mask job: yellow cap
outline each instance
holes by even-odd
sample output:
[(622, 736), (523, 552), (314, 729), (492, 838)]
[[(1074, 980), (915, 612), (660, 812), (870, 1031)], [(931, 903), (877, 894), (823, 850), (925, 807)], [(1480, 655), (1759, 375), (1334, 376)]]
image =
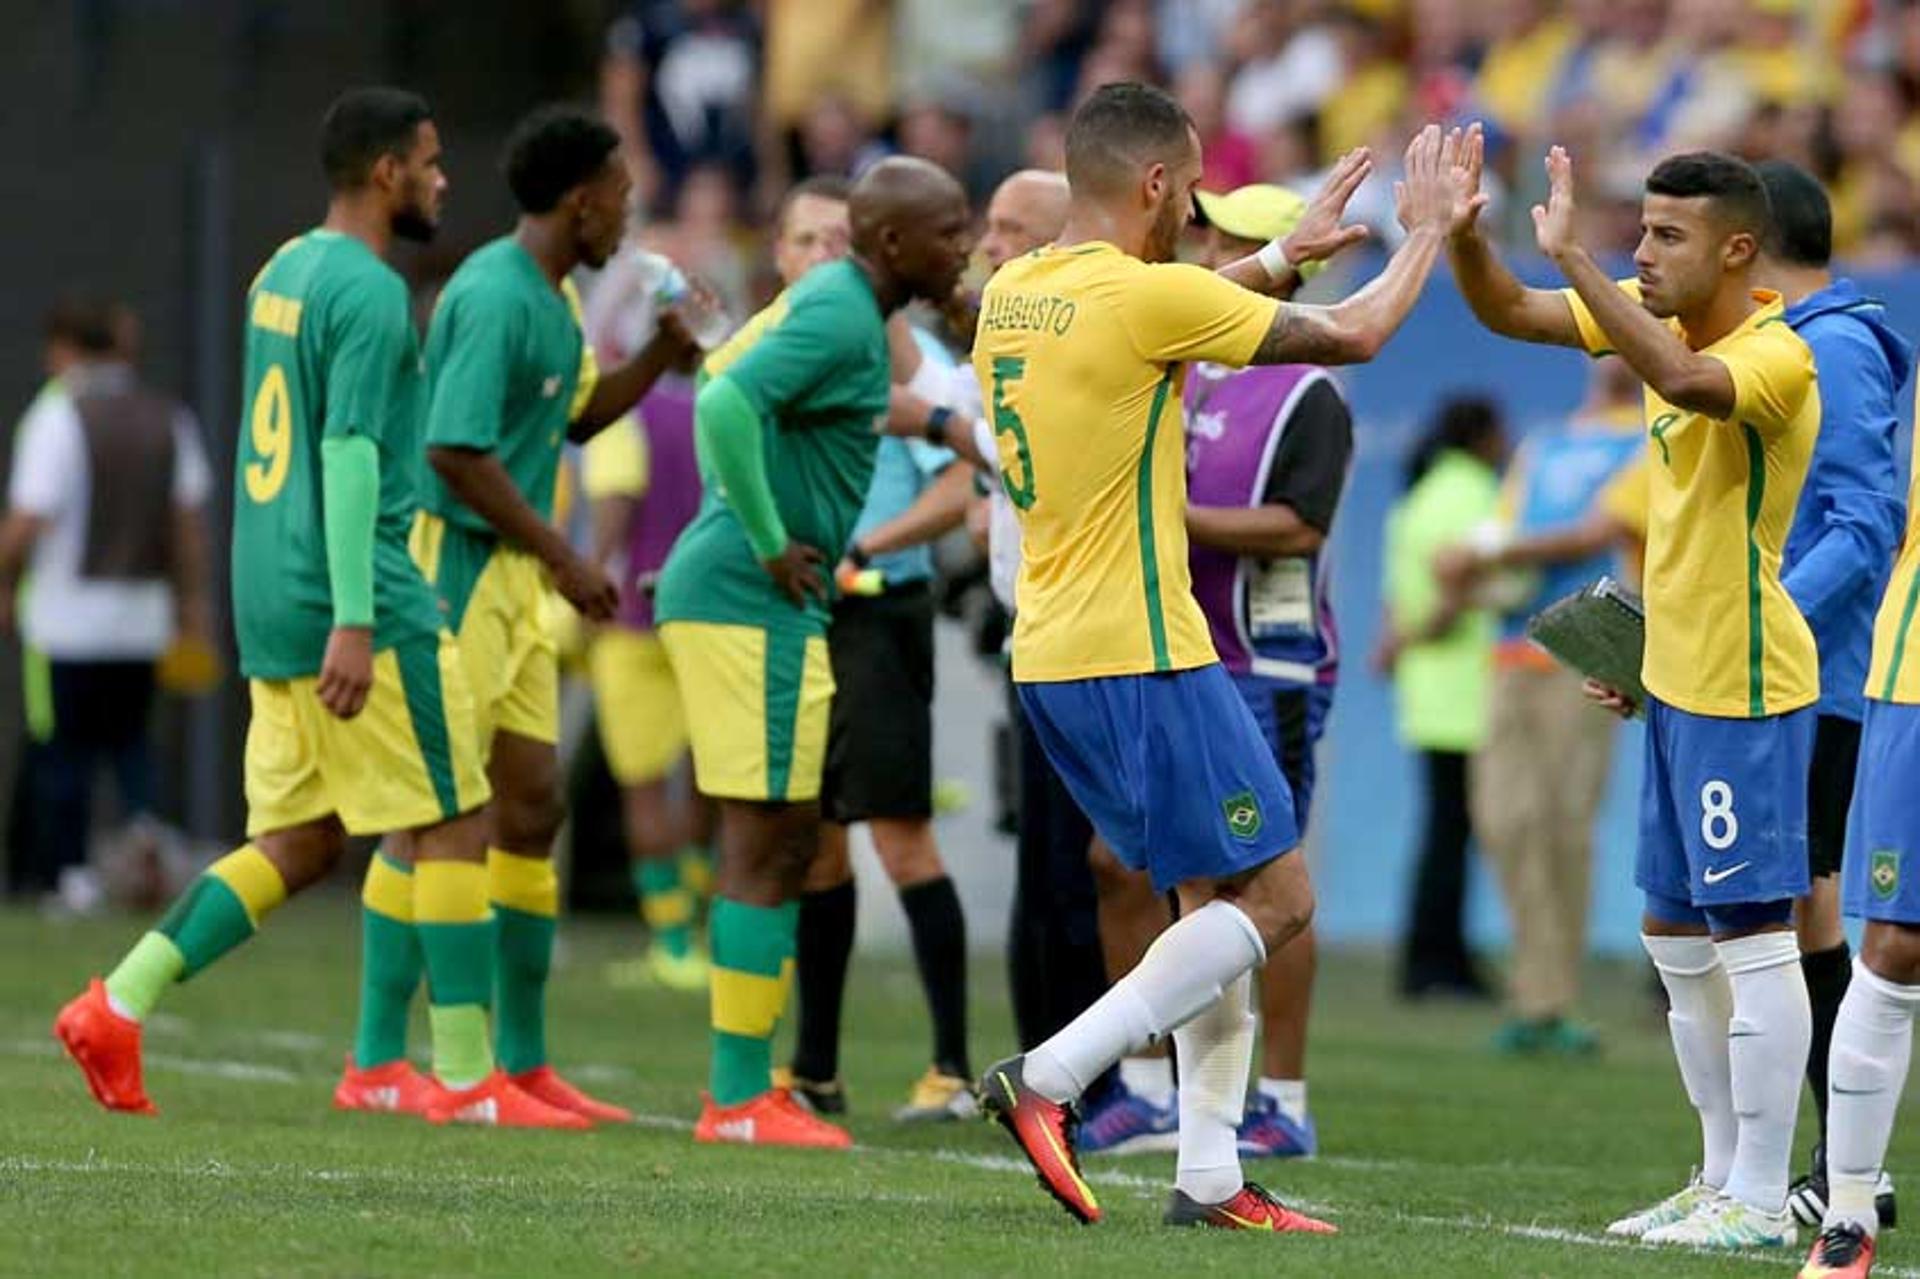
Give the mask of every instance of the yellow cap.
[(1288, 188), (1271, 184), (1251, 184), (1223, 194), (1197, 190), (1195, 198), (1205, 223), (1217, 227), (1225, 234), (1250, 241), (1265, 241), (1282, 237), (1289, 233), (1299, 221), (1306, 207), (1306, 201)]
[[(1224, 234), (1243, 240), (1259, 242), (1282, 238), (1291, 232), (1301, 219), (1307, 206), (1306, 199), (1287, 188), (1271, 184), (1251, 184), (1223, 194), (1196, 190), (1195, 197), (1203, 225), (1215, 226)], [(1302, 267), (1300, 272), (1302, 279), (1313, 278), (1325, 264), (1311, 261)]]

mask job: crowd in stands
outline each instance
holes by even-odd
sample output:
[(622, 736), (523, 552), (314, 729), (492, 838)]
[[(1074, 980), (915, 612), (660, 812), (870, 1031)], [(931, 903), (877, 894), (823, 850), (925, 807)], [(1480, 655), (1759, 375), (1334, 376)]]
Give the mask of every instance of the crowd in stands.
[[(1568, 146), (1582, 170), (1591, 242), (1629, 249), (1636, 232), (1639, 185), (1654, 156), (1700, 146), (1798, 162), (1819, 175), (1835, 196), (1837, 249), (1851, 262), (1883, 265), (1920, 253), (1920, 3), (1907, 0), (970, 0), (636, 0), (608, 30), (601, 74), (601, 107), (623, 132), (660, 247), (743, 305), (770, 288), (747, 236), (789, 182), (815, 174), (853, 175), (876, 157), (898, 150), (932, 159), (959, 175), (978, 202), (1001, 175), (1024, 164), (1058, 168), (1064, 118), (1099, 83), (1136, 77), (1173, 86), (1202, 130), (1209, 188), (1227, 189), (1258, 179), (1305, 186), (1346, 148), (1373, 145), (1389, 171), (1406, 137), (1427, 120), (1485, 119), (1493, 137), (1493, 165), (1508, 195), (1496, 216), (1507, 238), (1523, 248), (1532, 238), (1526, 210), (1545, 186), (1538, 157), (1549, 141)], [(1361, 198), (1384, 234), (1393, 233), (1386, 182)]]

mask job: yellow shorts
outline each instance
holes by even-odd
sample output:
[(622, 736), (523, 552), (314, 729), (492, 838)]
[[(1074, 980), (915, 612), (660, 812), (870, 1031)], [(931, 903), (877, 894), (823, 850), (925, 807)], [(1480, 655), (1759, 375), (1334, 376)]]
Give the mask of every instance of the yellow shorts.
[(375, 655), (373, 684), (362, 712), (350, 720), (337, 719), (318, 701), (317, 678), (250, 681), (252, 710), (244, 761), (249, 837), (301, 825), (335, 813), (353, 834), (382, 834), (434, 825), (482, 806), (491, 798), (473, 727), (475, 709), (464, 667), (452, 637), (444, 632), (436, 640), (411, 641)]
[(608, 626), (594, 636), (588, 655), (600, 739), (611, 773), (622, 786), (643, 785), (668, 776), (688, 748), (687, 721), (671, 665), (658, 633)]
[(825, 638), (772, 631), (750, 625), (677, 621), (664, 624), (659, 632), (681, 694), (690, 733), (697, 789), (716, 798), (797, 802), (818, 799), (834, 685)]
[(548, 624), (550, 587), (544, 569), (530, 553), (503, 545), (491, 536), (476, 534), (424, 512), (416, 520), (412, 540), (413, 556), (441, 599), (465, 664), (476, 705), (475, 726), (483, 757), (489, 754), (494, 733), (504, 731), (545, 743), (557, 744), (559, 733), (557, 648)]

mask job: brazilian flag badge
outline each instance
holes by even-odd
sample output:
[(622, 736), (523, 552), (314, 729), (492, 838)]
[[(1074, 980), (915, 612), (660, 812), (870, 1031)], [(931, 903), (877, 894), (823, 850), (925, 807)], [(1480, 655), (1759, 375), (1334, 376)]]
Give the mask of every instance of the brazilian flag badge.
[(1900, 851), (1891, 849), (1874, 850), (1870, 857), (1869, 879), (1874, 895), (1881, 901), (1890, 901), (1898, 891), (1900, 882)]
[(1249, 841), (1258, 835), (1263, 826), (1263, 818), (1257, 801), (1252, 791), (1243, 791), (1223, 800), (1223, 812), (1229, 832), (1238, 840)]

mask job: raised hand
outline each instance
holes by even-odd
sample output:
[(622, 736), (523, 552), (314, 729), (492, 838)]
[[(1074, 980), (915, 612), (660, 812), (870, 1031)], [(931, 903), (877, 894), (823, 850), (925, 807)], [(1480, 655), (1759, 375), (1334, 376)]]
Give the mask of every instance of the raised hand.
[(1532, 210), (1538, 248), (1549, 257), (1557, 257), (1573, 248), (1577, 244), (1575, 231), (1576, 213), (1574, 198), (1572, 164), (1569, 154), (1559, 145), (1550, 149), (1545, 161), (1549, 184), (1549, 195), (1546, 205), (1535, 205)]
[(1403, 224), (1410, 233), (1424, 229), (1447, 230), (1452, 223), (1454, 198), (1451, 176), (1453, 153), (1449, 153), (1443, 166), (1442, 154), (1448, 141), (1438, 125), (1428, 125), (1411, 139), (1404, 158), (1404, 177), (1396, 188), (1396, 200)]
[[(1446, 179), (1453, 188), (1452, 206), (1447, 228), (1451, 235), (1465, 234), (1473, 228), (1491, 197), (1480, 190), (1484, 164), (1484, 134), (1482, 125), (1477, 122), (1464, 131), (1455, 128), (1442, 139), (1440, 162)], [(1402, 229), (1412, 231), (1414, 223), (1405, 180), (1394, 183), (1396, 217)]]
[(1328, 259), (1344, 248), (1360, 243), (1368, 237), (1369, 231), (1365, 225), (1342, 223), (1346, 207), (1357, 190), (1372, 172), (1372, 157), (1368, 148), (1360, 147), (1349, 151), (1338, 160), (1318, 191), (1308, 203), (1295, 227), (1283, 240), (1282, 248), (1288, 263), (1297, 269), (1309, 263)]

